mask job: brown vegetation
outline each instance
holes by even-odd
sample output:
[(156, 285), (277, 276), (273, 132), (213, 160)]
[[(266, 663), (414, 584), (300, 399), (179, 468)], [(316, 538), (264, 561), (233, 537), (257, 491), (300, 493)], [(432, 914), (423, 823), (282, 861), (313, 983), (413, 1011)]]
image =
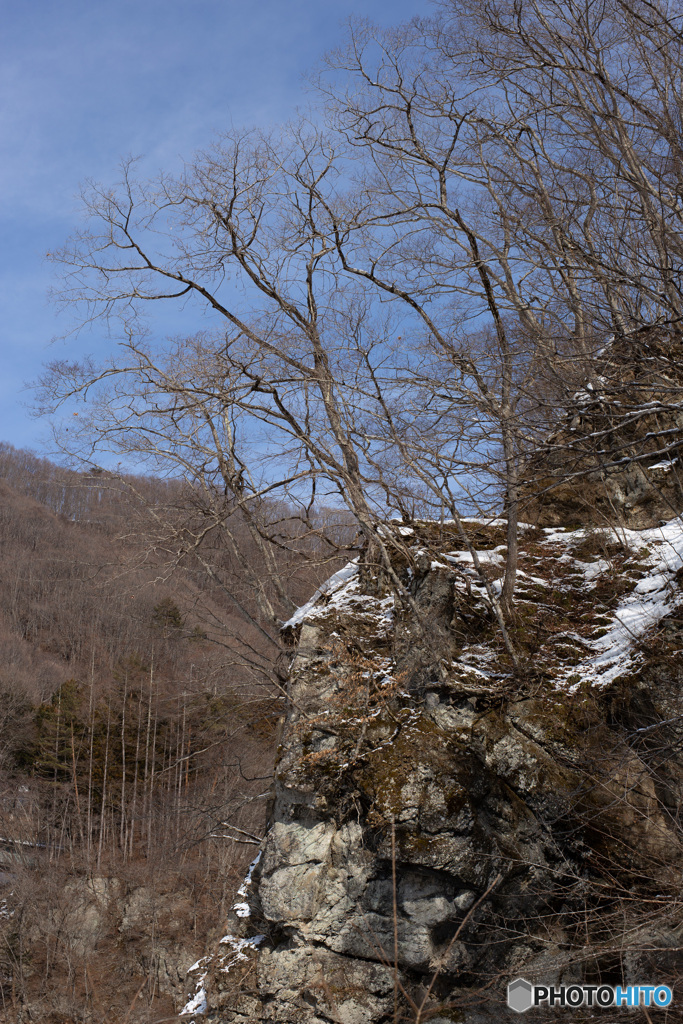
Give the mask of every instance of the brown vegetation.
[[(162, 559), (140, 546), (147, 507), (138, 497), (133, 505), (124, 482), (72, 472), (3, 444), (0, 455), (0, 648), (0, 900), (0, 1020), (16, 1021), (29, 1011), (43, 1020), (145, 1020), (151, 1007), (154, 1020), (173, 1011), (183, 994), (184, 972), (220, 923), (235, 885), (261, 834), (281, 694), (274, 671), (279, 649), (276, 635), (259, 632), (259, 609), (249, 595), (250, 579), (217, 550), (249, 616), (239, 616), (220, 590), (191, 571), (168, 579)], [(182, 488), (178, 482), (136, 478), (133, 488), (150, 503), (180, 505)], [(302, 577), (294, 565), (293, 593), (316, 585), (315, 568)], [(244, 532), (240, 555), (257, 570), (260, 557)], [(278, 556), (286, 580), (288, 556)]]

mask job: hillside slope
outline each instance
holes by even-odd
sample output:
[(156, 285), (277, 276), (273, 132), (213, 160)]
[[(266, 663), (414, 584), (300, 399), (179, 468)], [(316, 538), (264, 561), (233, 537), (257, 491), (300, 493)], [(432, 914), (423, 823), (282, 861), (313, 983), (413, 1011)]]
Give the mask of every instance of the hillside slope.
[[(229, 644), (230, 611), (196, 581), (168, 577), (131, 535), (130, 507), (114, 489), (24, 453), (0, 445), (0, 1020), (9, 1024), (30, 1019), (58, 1023), (100, 1020), (154, 1021), (182, 1007), (184, 973), (221, 926), (224, 906), (251, 855), (231, 826), (260, 834), (264, 809), (262, 776), (269, 776), (278, 703), (245, 673)], [(136, 481), (153, 497), (169, 493), (164, 482)]]

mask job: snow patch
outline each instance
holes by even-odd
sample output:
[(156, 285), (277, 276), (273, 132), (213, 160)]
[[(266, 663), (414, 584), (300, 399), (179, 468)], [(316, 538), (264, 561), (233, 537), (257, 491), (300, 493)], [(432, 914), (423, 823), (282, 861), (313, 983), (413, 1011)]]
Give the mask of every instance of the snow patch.
[(590, 563), (577, 563), (581, 569), (584, 576), (587, 581), (592, 581), (600, 576), (610, 568), (609, 563), (603, 559), (598, 559), (597, 561)]
[(180, 1016), (188, 1014), (206, 1014), (207, 1008), (206, 989), (202, 986), (207, 974), (204, 974), (198, 983), (197, 991), (193, 995), (179, 1012)]
[[(492, 550), (476, 551), (480, 565), (487, 564), (499, 567), (505, 565), (505, 558), (497, 548)], [(459, 564), (473, 565), (474, 560), (472, 554), (468, 551), (451, 551), (441, 557), (454, 564)]]
[(640, 531), (620, 530), (618, 536), (632, 548), (647, 548), (650, 553), (641, 558), (644, 564), (649, 564), (652, 571), (637, 583), (633, 590), (624, 597), (611, 617), (613, 621), (603, 636), (589, 643), (592, 654), (569, 671), (557, 683), (558, 688), (566, 687), (568, 677), (577, 675), (581, 678), (568, 687), (570, 692), (576, 691), (583, 682), (604, 686), (633, 669), (636, 663), (633, 649), (642, 636), (680, 602), (680, 592), (672, 586), (673, 576), (683, 565), (683, 525), (680, 519), (675, 519), (661, 527)]
[(392, 624), (395, 599), (393, 594), (389, 595), (381, 600), (361, 592), (360, 585), (358, 560), (356, 559), (340, 570), (318, 589), (307, 603), (298, 609), (290, 619), (283, 625), (283, 629), (326, 615), (331, 611), (339, 612), (350, 611), (371, 616), (376, 620), (378, 626), (385, 628)]
[(261, 934), (246, 938), (241, 938), (228, 934), (220, 940), (220, 945), (229, 945), (232, 956), (230, 958), (222, 957), (220, 970), (225, 973), (229, 972), (236, 963), (248, 960), (246, 950), (256, 950), (261, 943), (265, 940), (266, 936)]
[(211, 957), (205, 956), (196, 961), (188, 970), (187, 973), (190, 973), (204, 965), (204, 963), (208, 961)]
[(296, 626), (310, 616), (320, 598), (332, 594), (338, 587), (357, 576), (358, 572), (358, 559), (355, 559), (333, 575), (315, 591), (310, 600), (300, 607), (283, 625), (283, 629)]
[(232, 909), (238, 918), (247, 918), (251, 916), (251, 910), (249, 904), (245, 901), (249, 894), (248, 890), (251, 885), (253, 873), (261, 858), (261, 850), (256, 857), (249, 865), (248, 870), (236, 895), (244, 899), (232, 905)]

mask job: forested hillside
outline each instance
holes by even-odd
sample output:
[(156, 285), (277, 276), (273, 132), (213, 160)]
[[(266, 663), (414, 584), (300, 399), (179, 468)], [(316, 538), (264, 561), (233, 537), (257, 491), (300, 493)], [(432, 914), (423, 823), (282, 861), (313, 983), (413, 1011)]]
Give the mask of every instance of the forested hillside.
[[(220, 918), (261, 832), (281, 697), (264, 668), (276, 660), (257, 624), (237, 615), (226, 599), (190, 573), (167, 579), (162, 558), (144, 544), (145, 497), (158, 505), (180, 497), (180, 485), (141, 477), (132, 481), (137, 499), (122, 482), (71, 472), (4, 444), (0, 450), (0, 697), (0, 816), (1, 908), (0, 982), (5, 1020), (15, 1020), (20, 1007), (33, 1007), (41, 1020), (67, 1020), (74, 1008), (105, 1007), (113, 1020), (135, 1006), (131, 1021), (173, 1010), (188, 965)], [(249, 582), (236, 564), (230, 570), (243, 607), (249, 610)], [(244, 537), (241, 553), (258, 568), (258, 557)], [(314, 568), (292, 588), (310, 588)], [(250, 645), (251, 663), (244, 658), (243, 643)], [(115, 950), (116, 975), (108, 974)]]

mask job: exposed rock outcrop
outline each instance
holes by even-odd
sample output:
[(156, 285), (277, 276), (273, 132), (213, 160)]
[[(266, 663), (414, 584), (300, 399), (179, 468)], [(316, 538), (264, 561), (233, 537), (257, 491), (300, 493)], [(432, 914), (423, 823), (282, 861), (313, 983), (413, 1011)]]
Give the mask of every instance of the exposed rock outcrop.
[[(288, 627), (296, 650), (291, 669), (290, 708), (279, 753), (270, 826), (255, 881), (251, 918), (234, 921), (235, 932), (264, 934), (226, 968), (226, 957), (201, 966), (203, 1008), (215, 1024), (266, 1022), (282, 1024), (375, 1024), (397, 1020), (488, 1024), (518, 1018), (505, 1005), (505, 985), (520, 974), (533, 981), (674, 982), (681, 976), (683, 936), (681, 895), (683, 768), (683, 620), (678, 619), (683, 531), (675, 522), (662, 531), (612, 534), (529, 529), (522, 549), (518, 620), (511, 631), (525, 668), (514, 678), (482, 586), (453, 534), (426, 524), (415, 528), (412, 565), (399, 566), (421, 616), (371, 594), (352, 566)], [(471, 526), (489, 575), (499, 576), (503, 552), (500, 527)]]
[(561, 424), (526, 464), (521, 512), (524, 519), (544, 525), (611, 525), (615, 523), (638, 529), (655, 526), (669, 519), (683, 507), (683, 466), (680, 461), (683, 431), (683, 338), (665, 328), (645, 328), (626, 337), (612, 340), (593, 363), (591, 376), (573, 397)]

